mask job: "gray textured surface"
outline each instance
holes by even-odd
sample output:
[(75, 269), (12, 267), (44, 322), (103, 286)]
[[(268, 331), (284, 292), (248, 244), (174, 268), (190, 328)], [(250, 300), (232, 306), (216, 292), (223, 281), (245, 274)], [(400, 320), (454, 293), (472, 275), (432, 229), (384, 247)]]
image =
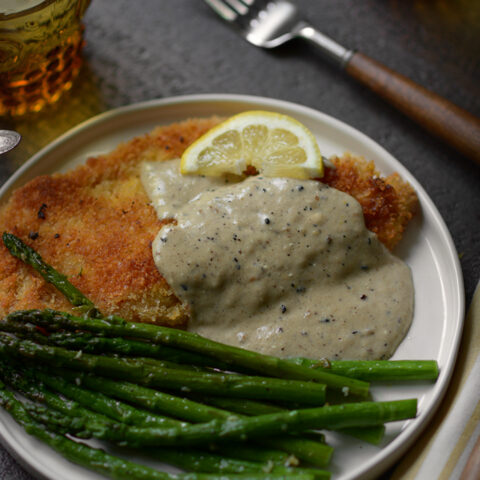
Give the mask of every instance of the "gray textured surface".
[[(453, 237), (461, 258), (468, 302), (480, 275), (480, 168), (431, 137), (373, 95), (321, 60), (313, 49), (297, 41), (277, 51), (262, 51), (242, 41), (199, 0), (145, 0), (134, 2), (127, 0), (94, 0), (85, 18), (87, 45), (85, 51), (87, 63), (79, 82), (69, 95), (79, 97), (83, 92), (96, 93), (98, 111), (139, 101), (182, 94), (207, 93), (238, 93), (267, 96), (300, 103), (327, 113), (355, 127), (381, 144), (405, 165), (418, 179), (439, 209)], [(463, 0), (451, 1), (449, 12), (444, 1), (347, 0), (298, 0), (299, 4), (313, 23), (345, 45), (355, 47), (480, 116), (480, 57), (474, 41), (480, 37), (480, 10), (472, 11), (470, 2)], [(31, 479), (0, 446), (0, 480)], [(2, 163), (0, 180), (5, 180), (20, 161), (15, 159), (11, 164)], [(80, 103), (76, 112), (69, 112), (73, 123), (80, 121), (83, 107)], [(51, 111), (38, 118), (39, 130), (51, 120)], [(66, 114), (57, 109), (53, 111), (61, 121)], [(6, 122), (6, 126), (17, 126), (20, 130), (24, 125)], [(50, 135), (46, 126), (42, 134), (44, 139)]]

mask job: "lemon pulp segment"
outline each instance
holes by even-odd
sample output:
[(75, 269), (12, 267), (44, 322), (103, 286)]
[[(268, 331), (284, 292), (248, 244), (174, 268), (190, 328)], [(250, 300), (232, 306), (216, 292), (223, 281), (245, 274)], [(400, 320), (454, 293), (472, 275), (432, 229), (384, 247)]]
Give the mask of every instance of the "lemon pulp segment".
[(217, 176), (228, 174), (242, 175), (252, 165), (262, 175), (271, 177), (276, 176), (298, 178), (314, 178), (323, 176), (323, 167), (322, 158), (315, 137), (304, 125), (291, 117), (273, 112), (257, 111), (248, 111), (234, 116), (210, 130), (196, 141), (184, 152), (181, 162), (181, 173)]

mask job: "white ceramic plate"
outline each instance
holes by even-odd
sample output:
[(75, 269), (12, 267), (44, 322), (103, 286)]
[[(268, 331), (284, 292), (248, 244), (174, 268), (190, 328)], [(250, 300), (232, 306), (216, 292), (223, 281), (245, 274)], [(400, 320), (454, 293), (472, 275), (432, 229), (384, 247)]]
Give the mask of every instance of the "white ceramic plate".
[[(253, 109), (273, 110), (293, 116), (310, 128), (317, 138), (323, 155), (339, 154), (348, 151), (374, 161), (380, 171), (386, 174), (396, 171), (413, 185), (420, 199), (421, 211), (414, 220), (396, 252), (412, 269), (416, 295), (414, 319), (407, 336), (396, 352), (394, 359), (436, 359), (440, 367), (440, 375), (436, 384), (420, 383), (375, 387), (373, 391), (375, 400), (386, 400), (416, 397), (419, 401), (419, 412), (417, 419), (388, 425), (385, 441), (379, 448), (334, 434), (328, 434), (328, 440), (336, 449), (332, 460), (331, 469), (335, 480), (371, 478), (383, 471), (403, 454), (419, 435), (436, 410), (448, 385), (455, 361), (463, 324), (464, 310), (464, 298), (462, 276), (456, 251), (448, 231), (439, 213), (419, 183), (401, 164), (379, 145), (355, 129), (333, 118), (312, 109), (286, 102), (264, 98), (234, 95), (197, 95), (151, 101), (114, 110), (98, 116), (73, 129), (42, 150), (13, 175), (0, 191), (0, 201), (4, 202), (12, 190), (38, 175), (65, 170), (84, 161), (89, 156), (110, 151), (117, 145), (158, 126), (193, 117), (204, 117), (216, 114), (226, 116)], [(28, 470), (38, 477), (53, 480), (70, 480), (99, 479), (103, 477), (70, 463), (48, 447), (28, 435), (2, 410), (0, 414), (0, 435), (2, 443)]]

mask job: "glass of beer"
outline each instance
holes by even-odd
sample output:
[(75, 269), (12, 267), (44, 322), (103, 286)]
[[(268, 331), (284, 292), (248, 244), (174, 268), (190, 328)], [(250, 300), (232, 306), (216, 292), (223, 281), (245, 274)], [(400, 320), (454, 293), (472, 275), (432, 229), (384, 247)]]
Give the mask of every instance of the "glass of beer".
[(82, 17), (91, 0), (0, 0), (0, 115), (20, 115), (30, 112), (40, 111), (44, 106), (57, 100), (63, 92), (71, 88), (74, 79), (78, 74), (82, 62), (81, 51), (84, 42)]

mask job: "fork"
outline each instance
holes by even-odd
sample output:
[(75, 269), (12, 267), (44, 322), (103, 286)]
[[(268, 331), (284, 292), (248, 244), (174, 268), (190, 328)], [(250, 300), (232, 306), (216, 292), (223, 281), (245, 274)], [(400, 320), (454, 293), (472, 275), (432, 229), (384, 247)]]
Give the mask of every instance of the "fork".
[(336, 66), (386, 100), (399, 110), (430, 132), (480, 164), (480, 119), (475, 116), (366, 55), (360, 52), (346, 48), (316, 29), (312, 25), (302, 18), (296, 5), (288, 0), (204, 0), (217, 14), (234, 27), (247, 41), (256, 46), (269, 49), (277, 47), (295, 38), (301, 38), (315, 45), (323, 56)]

